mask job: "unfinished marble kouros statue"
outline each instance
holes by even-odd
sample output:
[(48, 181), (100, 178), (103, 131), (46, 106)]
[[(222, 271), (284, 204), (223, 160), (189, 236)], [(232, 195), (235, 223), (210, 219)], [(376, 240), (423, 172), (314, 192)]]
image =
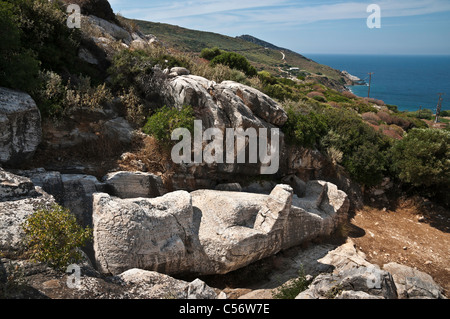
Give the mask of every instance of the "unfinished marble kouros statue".
[(345, 219), (349, 206), (348, 196), (331, 183), (320, 181), (311, 181), (307, 183), (305, 196), (301, 198), (293, 194), (293, 190), (290, 186), (281, 184), (276, 186), (269, 195), (249, 193), (211, 190), (200, 190), (189, 193), (185, 191), (172, 192), (161, 197), (151, 199), (145, 198), (123, 199), (112, 197), (105, 193), (94, 194), (93, 202), (94, 247), (96, 262), (100, 271), (107, 274), (118, 274), (129, 269), (136, 268), (161, 272), (167, 274), (185, 274), (190, 273), (198, 275), (224, 274), (246, 266), (251, 263), (320, 236), (330, 235), (341, 221)]

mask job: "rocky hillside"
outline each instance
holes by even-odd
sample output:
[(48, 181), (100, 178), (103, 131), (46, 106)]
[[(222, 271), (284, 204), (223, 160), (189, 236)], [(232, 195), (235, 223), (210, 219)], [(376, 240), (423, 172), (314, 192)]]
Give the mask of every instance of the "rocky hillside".
[[(57, 31), (65, 24), (64, 6), (39, 0), (14, 2), (2, 0), (1, 18), (16, 37), (8, 50), (24, 54), (39, 67), (35, 70), (28, 66), (26, 86), (20, 72), (13, 72), (8, 80), (0, 79), (0, 160), (0, 298), (71, 298), (202, 299), (231, 298), (233, 294), (206, 282), (210, 276), (221, 276), (251, 267), (291, 249), (333, 236), (345, 236), (344, 226), (353, 212), (364, 205), (364, 194), (381, 201), (393, 184), (380, 164), (391, 143), (365, 123), (354, 107), (388, 111), (383, 105), (348, 97), (311, 79), (293, 80), (278, 78), (264, 72), (248, 78), (241, 71), (226, 64), (214, 66), (197, 57), (177, 53), (162, 39), (139, 29), (128, 20), (114, 15), (107, 1), (99, 0), (78, 1), (83, 13), (80, 30), (65, 30), (72, 41), (62, 54), (49, 53), (46, 48), (62, 47)], [(370, 264), (359, 256), (322, 262), (309, 272), (317, 276), (305, 292), (295, 294), (300, 298), (444, 298), (443, 291), (428, 275), (397, 264), (380, 267)], [(231, 152), (226, 163), (217, 159), (211, 162), (172, 161), (170, 131), (199, 122), (203, 132), (214, 130), (216, 137), (228, 130), (255, 132), (255, 137), (266, 142), (257, 154), (273, 155), (270, 162), (250, 161), (252, 145), (244, 138), (245, 162), (240, 164), (240, 152)], [(27, 240), (31, 230), (24, 227), (37, 212), (58, 213), (61, 207), (68, 209), (81, 229), (91, 232), (90, 240), (69, 250), (81, 253), (82, 259), (72, 261), (80, 270), (77, 290), (67, 284), (68, 274), (53, 263), (59, 244), (74, 233), (65, 234), (50, 246), (51, 253), (40, 254)], [(27, 26), (11, 18), (15, 15), (39, 16), (32, 29), (44, 46), (30, 42)], [(341, 256), (340, 251), (356, 256), (357, 252), (347, 246), (328, 246), (331, 256)], [(279, 98), (274, 89), (291, 94), (294, 100)], [(271, 164), (279, 168), (270, 174), (263, 174)], [(217, 146), (208, 154), (213, 157), (219, 154)], [(305, 260), (318, 260), (318, 256), (310, 255)], [(52, 230), (46, 229), (38, 243)], [(330, 105), (333, 98), (343, 104)], [(11, 55), (1, 55), (2, 62)]]

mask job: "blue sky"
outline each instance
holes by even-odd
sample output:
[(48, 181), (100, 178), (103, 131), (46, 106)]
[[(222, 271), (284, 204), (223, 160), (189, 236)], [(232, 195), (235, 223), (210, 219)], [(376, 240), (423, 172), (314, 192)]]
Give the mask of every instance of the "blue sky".
[[(371, 0), (367, 1), (325, 0), (311, 1), (301, 0), (196, 0), (109, 0), (115, 12), (129, 18), (173, 24), (192, 29), (215, 32), (231, 36), (249, 34), (279, 46), (287, 48), (303, 54), (312, 53), (341, 54), (410, 54), (414, 55), (431, 54), (443, 54), (450, 55), (450, 0)], [(381, 9), (381, 29), (368, 29), (366, 22), (370, 14), (366, 11), (368, 4), (378, 4)]]

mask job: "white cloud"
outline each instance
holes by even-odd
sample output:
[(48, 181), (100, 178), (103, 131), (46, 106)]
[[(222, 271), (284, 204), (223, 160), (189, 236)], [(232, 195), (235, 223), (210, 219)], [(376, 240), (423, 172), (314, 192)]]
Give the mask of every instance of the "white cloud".
[[(162, 21), (171, 21), (188, 18), (207, 19), (209, 17), (201, 17), (222, 14), (231, 14), (241, 17), (242, 22), (259, 22), (289, 24), (303, 24), (317, 21), (350, 19), (363, 18), (368, 16), (366, 8), (374, 0), (361, 2), (354, 1), (311, 5), (309, 1), (251, 0), (247, 1), (239, 0), (205, 0), (152, 2), (143, 4), (126, 9), (126, 5), (130, 6), (129, 2), (124, 2), (121, 6), (123, 0), (110, 0), (112, 5), (123, 8), (121, 11), (123, 15), (143, 19)], [(383, 17), (410, 16), (446, 11), (450, 11), (450, 0), (414, 0), (410, 1), (398, 0), (384, 0), (376, 2), (381, 8)]]

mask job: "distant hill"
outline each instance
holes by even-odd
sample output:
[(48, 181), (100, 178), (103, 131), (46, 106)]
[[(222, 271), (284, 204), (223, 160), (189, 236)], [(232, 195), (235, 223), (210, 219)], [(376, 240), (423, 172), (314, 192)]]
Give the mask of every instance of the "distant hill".
[(286, 49), (279, 47), (263, 40), (257, 38), (250, 35), (243, 35), (236, 37), (236, 38), (244, 40), (261, 46), (269, 48), (275, 50), (286, 50)]
[[(152, 34), (168, 46), (182, 52), (188, 52), (199, 54), (202, 49), (216, 47), (220, 49), (239, 53), (246, 57), (258, 70), (266, 70), (279, 75), (284, 71), (294, 67), (320, 77), (327, 77), (340, 83), (343, 83), (344, 79), (340, 71), (332, 68), (328, 66), (317, 63), (297, 53), (287, 49), (281, 48), (267, 42), (248, 35), (237, 37), (231, 37), (215, 33), (188, 29), (173, 25), (139, 20), (132, 20), (141, 30), (143, 33)], [(283, 54), (286, 56), (283, 61)]]

